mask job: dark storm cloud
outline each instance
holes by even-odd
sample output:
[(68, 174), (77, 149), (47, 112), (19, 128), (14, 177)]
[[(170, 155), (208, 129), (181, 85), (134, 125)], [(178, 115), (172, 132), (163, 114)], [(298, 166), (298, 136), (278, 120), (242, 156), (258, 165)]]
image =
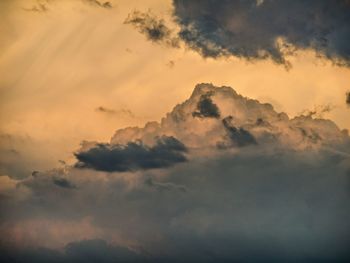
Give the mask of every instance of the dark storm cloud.
[(98, 7), (109, 9), (113, 7), (111, 3), (108, 1), (104, 2), (96, 0), (84, 0), (85, 2)]
[(193, 112), (192, 115), (193, 117), (206, 118), (218, 118), (220, 117), (220, 113), (219, 109), (215, 103), (214, 104), (211, 98), (210, 99), (211, 94), (209, 93), (201, 96), (199, 101), (197, 105), (197, 109), (198, 111)]
[(136, 10), (129, 14), (124, 23), (133, 25), (138, 31), (146, 36), (150, 40), (157, 43), (164, 43), (167, 45), (174, 47), (179, 47), (178, 39), (172, 36), (172, 32), (165, 23), (165, 21), (154, 16), (151, 12), (145, 13)]
[[(231, 123), (233, 119), (233, 117), (232, 116), (228, 116), (222, 120), (222, 122), (228, 134), (228, 136), (234, 146), (242, 147), (244, 146), (257, 144), (256, 140), (252, 134), (248, 131), (243, 128), (238, 128), (232, 125)], [(219, 144), (219, 148), (221, 147), (225, 148), (225, 145), (224, 145)]]
[(63, 188), (72, 189), (76, 189), (76, 186), (70, 182), (70, 181), (65, 178), (53, 178), (53, 183), (58, 186)]
[[(189, 47), (197, 51), (205, 57), (216, 57), (233, 55), (251, 60), (271, 58), (275, 63), (289, 65), (285, 58), (285, 53), (292, 53), (297, 49), (314, 49), (318, 55), (323, 56), (342, 66), (350, 66), (350, 8), (350, 1), (340, 0), (335, 1), (331, 0), (312, 1), (294, 0), (248, 0), (244, 1), (234, 0), (215, 1), (209, 0), (197, 1), (174, 0), (174, 15), (181, 28), (179, 34), (180, 38), (186, 42)], [(278, 42), (277, 39), (283, 39), (283, 42)]]
[(76, 167), (81, 168), (89, 168), (101, 171), (114, 172), (132, 171), (169, 167), (177, 163), (185, 162), (187, 160), (184, 154), (187, 150), (185, 145), (175, 138), (164, 136), (157, 139), (155, 146), (147, 146), (140, 141), (136, 142), (130, 142), (124, 145), (99, 144), (89, 150), (76, 153), (74, 154), (78, 160)]
[[(151, 180), (145, 183), (141, 175), (141, 184), (122, 184), (122, 177), (116, 177), (103, 184), (99, 183), (96, 173), (83, 182), (79, 196), (63, 195), (61, 191), (51, 191), (43, 196), (43, 200), (23, 200), (15, 206), (11, 205), (6, 209), (8, 215), (20, 209), (22, 213), (15, 215), (29, 217), (46, 216), (58, 220), (65, 217), (80, 218), (88, 212), (94, 217), (94, 224), (109, 233), (114, 230), (120, 235), (139, 244), (134, 253), (137, 261), (140, 257), (142, 262), (148, 259), (152, 262), (345, 262), (349, 257), (348, 245), (350, 241), (349, 178), (349, 158), (325, 151), (317, 152), (278, 151), (274, 149), (250, 148), (242, 148), (239, 155), (226, 154), (211, 158), (196, 159), (189, 165), (174, 167), (157, 179), (150, 174)], [(112, 246), (102, 240), (87, 242), (79, 242), (68, 245), (63, 253), (52, 250), (37, 254), (25, 254), (21, 249), (17, 249), (12, 256), (26, 255), (21, 262), (67, 262), (79, 262), (83, 257), (88, 262), (109, 262), (116, 259), (126, 249)], [(48, 261), (48, 255), (59, 256), (62, 260)], [(175, 191), (174, 186), (184, 186), (188, 191)], [(47, 191), (43, 188), (32, 188), (33, 192)], [(152, 190), (159, 185), (162, 189)], [(87, 174), (83, 174), (81, 178), (85, 178)], [(1, 255), (10, 252), (6, 250)]]

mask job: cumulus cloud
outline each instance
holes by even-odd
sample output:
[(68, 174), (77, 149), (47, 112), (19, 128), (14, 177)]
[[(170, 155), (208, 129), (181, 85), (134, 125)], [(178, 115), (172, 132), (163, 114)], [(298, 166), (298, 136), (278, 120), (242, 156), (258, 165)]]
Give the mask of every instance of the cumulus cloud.
[(279, 64), (290, 66), (285, 56), (293, 53), (297, 50), (313, 49), (319, 56), (332, 60), (335, 64), (348, 67), (350, 63), (350, 51), (348, 43), (350, 38), (350, 2), (345, 0), (335, 1), (330, 0), (322, 1), (308, 1), (296, 0), (280, 1), (276, 0), (260, 1), (253, 0), (243, 1), (195, 1), (173, 0), (174, 15), (181, 29), (178, 36), (191, 48), (199, 52), (202, 56), (215, 58), (225, 56), (234, 56), (251, 60), (261, 60), (269, 58)]
[(156, 17), (156, 16), (149, 11), (147, 12), (141, 12), (136, 10), (129, 14), (124, 23), (127, 24), (133, 25), (138, 31), (146, 36), (148, 40), (157, 43), (163, 43), (169, 46), (174, 47), (179, 47), (179, 42), (177, 38), (173, 36), (172, 31), (165, 23), (165, 21)]
[(187, 160), (184, 154), (187, 150), (185, 146), (180, 141), (173, 137), (169, 137), (163, 136), (164, 137), (157, 138), (154, 146), (148, 146), (142, 143), (142, 141), (130, 142), (125, 145), (115, 144), (114, 145), (108, 144), (98, 144), (92, 148), (75, 153), (75, 155), (78, 160), (76, 167), (81, 168), (90, 168), (101, 171), (106, 171), (111, 172), (116, 171), (120, 172), (127, 171), (145, 170), (147, 169), (168, 167), (178, 163), (185, 162)]
[[(81, 160), (87, 169), (69, 167), (38, 173), (34, 176), (22, 180), (8, 192), (6, 198), (0, 198), (0, 241), (8, 254), (14, 246), (18, 255), (27, 250), (20, 238), (26, 237), (37, 247), (44, 246), (53, 239), (64, 246), (51, 247), (50, 252), (66, 259), (71, 259), (66, 245), (72, 242), (77, 243), (80, 251), (74, 262), (79, 262), (80, 256), (92, 262), (98, 259), (103, 262), (105, 254), (112, 260), (125, 253), (136, 260), (158, 262), (252, 262), (263, 261), (274, 262), (347, 261), (350, 257), (348, 250), (350, 239), (349, 177), (350, 173), (350, 139), (347, 131), (341, 130), (330, 120), (316, 119), (311, 116), (298, 116), (291, 119), (284, 113), (277, 113), (271, 105), (244, 97), (229, 87), (216, 87), (211, 84), (198, 84), (189, 99), (177, 105), (159, 122), (150, 122), (142, 128), (130, 127), (116, 131), (110, 142), (105, 144), (86, 142), (78, 153), (86, 154), (87, 159)], [(220, 112), (219, 118), (193, 116), (193, 112), (198, 111), (198, 104), (207, 93)], [(72, 222), (81, 222), (85, 217), (90, 219), (86, 232), (73, 235)], [(44, 218), (47, 225), (59, 225), (59, 231), (48, 231), (28, 223)], [(52, 178), (64, 178), (77, 187), (74, 191), (55, 185)], [(173, 152), (187, 159), (182, 165), (173, 165)], [(80, 242), (78, 240), (100, 238), (100, 241)], [(164, 169), (149, 169), (154, 164)], [(121, 172), (105, 173), (106, 169)]]

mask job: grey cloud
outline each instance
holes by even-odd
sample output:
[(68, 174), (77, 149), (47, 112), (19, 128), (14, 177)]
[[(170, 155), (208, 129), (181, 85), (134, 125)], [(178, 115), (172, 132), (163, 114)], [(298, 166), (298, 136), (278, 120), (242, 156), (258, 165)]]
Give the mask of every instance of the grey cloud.
[(210, 99), (211, 94), (209, 93), (205, 94), (203, 94), (200, 98), (200, 99), (197, 105), (197, 111), (196, 111), (192, 113), (193, 117), (208, 118), (218, 118), (220, 117), (220, 113), (219, 109), (215, 103), (214, 104), (211, 98)]
[(186, 187), (182, 185), (178, 185), (170, 182), (159, 182), (155, 181), (150, 177), (145, 180), (145, 184), (151, 187), (153, 187), (160, 191), (167, 190), (176, 190), (180, 191), (185, 192), (187, 191)]
[(175, 47), (179, 47), (179, 42), (177, 38), (172, 35), (172, 30), (170, 30), (163, 19), (158, 18), (150, 12), (145, 13), (136, 10), (129, 14), (124, 23), (133, 25), (138, 31), (146, 36), (150, 40), (157, 43), (163, 43), (169, 46)]
[(350, 37), (350, 2), (345, 0), (334, 1), (330, 0), (316, 1), (288, 0), (283, 1), (275, 0), (258, 1), (254, 0), (241, 1), (237, 0), (229, 1), (213, 1), (209, 0), (195, 1), (173, 0), (174, 15), (181, 28), (179, 36), (191, 48), (199, 52), (202, 56), (215, 58), (230, 55), (251, 60), (260, 60), (269, 58), (279, 64), (290, 66), (284, 55), (290, 54), (299, 49), (313, 49), (320, 56), (328, 58), (338, 65), (350, 67), (350, 49), (348, 44)]
[[(238, 128), (232, 125), (233, 116), (228, 116), (222, 120), (224, 126), (227, 131), (229, 139), (231, 140), (231, 143), (235, 146), (241, 147), (249, 145), (253, 145), (257, 144), (257, 142), (253, 135), (248, 131), (243, 128)], [(223, 146), (225, 149), (226, 145), (224, 144), (219, 144), (218, 146), (222, 148)]]
[(157, 139), (155, 146), (147, 146), (140, 141), (136, 142), (130, 142), (125, 145), (99, 144), (85, 151), (74, 153), (78, 161), (75, 167), (82, 168), (89, 168), (101, 171), (113, 172), (115, 171), (120, 172), (129, 171), (144, 170), (148, 169), (169, 167), (177, 163), (186, 162), (187, 160), (184, 154), (187, 150), (185, 145), (175, 138), (164, 136)]
[[(326, 261), (339, 262), (349, 260), (348, 244), (350, 240), (349, 179), (350, 172), (349, 157), (325, 151), (287, 151), (276, 148), (265, 149), (259, 146), (254, 150), (250, 148), (242, 148), (239, 155), (226, 154), (210, 158), (198, 158), (183, 166), (174, 166), (161, 176), (149, 174), (151, 181), (145, 184), (143, 175), (139, 176), (140, 182), (127, 183), (123, 177), (109, 177), (108, 183), (101, 184), (96, 173), (89, 175), (86, 171), (80, 175), (73, 171), (75, 177), (86, 178), (81, 184), (79, 196), (63, 195), (62, 190), (43, 195), (44, 200), (40, 202), (28, 199), (14, 205), (2, 206), (2, 210), (8, 212), (2, 217), (10, 217), (15, 220), (23, 216), (27, 218), (42, 216), (57, 220), (68, 217), (75, 219), (88, 215), (94, 217), (94, 225), (103, 230), (103, 238), (108, 240), (109, 234), (114, 231), (126, 239), (138, 244), (134, 250), (143, 258), (158, 262), (292, 262), (315, 262)], [(105, 244), (98, 242), (95, 249), (92, 243), (87, 250), (80, 248), (79, 256), (101, 260), (103, 254), (111, 255)], [(172, 191), (174, 185), (187, 187), (188, 191)], [(167, 189), (151, 190), (157, 186), (170, 186), (171, 190)], [(47, 191), (44, 187), (40, 188), (32, 188), (33, 192)], [(14, 214), (19, 208), (22, 213)]]
[(45, 248), (29, 248), (17, 251), (15, 250), (3, 250), (0, 248), (1, 253), (0, 258), (1, 262), (5, 263), (16, 262), (21, 263), (25, 262), (50, 263), (97, 263), (104, 262), (102, 263), (131, 262), (143, 262), (147, 261), (147, 256), (136, 253), (126, 247), (116, 246), (109, 244), (104, 240), (98, 239), (86, 240), (69, 243), (65, 246), (63, 251)]

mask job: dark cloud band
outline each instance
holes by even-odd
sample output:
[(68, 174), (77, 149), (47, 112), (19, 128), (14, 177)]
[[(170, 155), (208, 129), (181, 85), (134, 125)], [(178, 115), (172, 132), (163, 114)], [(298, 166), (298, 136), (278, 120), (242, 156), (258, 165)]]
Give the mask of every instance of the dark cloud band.
[(258, 60), (270, 58), (276, 63), (288, 65), (284, 54), (292, 53), (297, 49), (311, 49), (316, 51), (318, 55), (323, 56), (342, 66), (350, 66), (350, 48), (348, 44), (350, 39), (350, 2), (344, 0), (334, 1), (330, 0), (314, 1), (290, 0), (281, 1), (277, 0), (217, 1), (206, 0), (202, 1), (194, 1), (174, 0), (174, 15), (181, 28), (179, 36), (191, 48), (197, 51), (205, 57), (236, 56), (251, 60)]
[(154, 146), (147, 146), (140, 141), (138, 142), (130, 142), (124, 145), (99, 144), (89, 150), (76, 153), (74, 154), (78, 160), (76, 167), (81, 168), (90, 168), (95, 170), (111, 172), (118, 172), (142, 170), (157, 168), (169, 167), (177, 163), (185, 162), (187, 160), (184, 154), (187, 150), (186, 146), (174, 137), (161, 136), (163, 137), (158, 138)]

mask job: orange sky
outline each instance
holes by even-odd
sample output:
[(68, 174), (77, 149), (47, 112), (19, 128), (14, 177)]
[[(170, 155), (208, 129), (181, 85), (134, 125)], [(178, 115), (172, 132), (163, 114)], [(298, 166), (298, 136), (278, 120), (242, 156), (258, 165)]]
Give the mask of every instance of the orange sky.
[[(47, 153), (45, 158), (48, 162), (48, 166), (60, 159), (69, 160), (73, 152), (82, 140), (92, 140), (107, 141), (117, 128), (133, 125), (142, 125), (149, 120), (158, 120), (168, 112), (178, 103), (186, 99), (191, 93), (195, 84), (202, 82), (210, 82), (218, 86), (223, 85), (230, 86), (243, 95), (273, 104), (276, 110), (284, 111), (292, 117), (306, 109), (312, 109), (316, 106), (330, 104), (334, 109), (323, 117), (333, 119), (341, 128), (350, 129), (349, 109), (345, 104), (345, 92), (350, 89), (350, 69), (334, 66), (329, 62), (316, 58), (311, 51), (299, 52), (297, 56), (288, 58), (294, 67), (289, 71), (269, 61), (251, 63), (233, 58), (215, 60), (201, 58), (198, 54), (183, 47), (174, 49), (149, 42), (146, 38), (131, 26), (123, 23), (128, 14), (135, 9), (146, 12), (150, 7), (153, 13), (163, 18), (175, 29), (175, 25), (171, 21), (171, 1), (111, 1), (115, 8), (108, 10), (94, 7), (79, 1), (49, 1), (49, 11), (41, 13), (26, 11), (22, 8), (31, 8), (38, 1), (1, 1), (0, 6), (3, 22), (0, 26), (0, 58), (1, 126), (0, 133), (30, 139), (36, 147), (32, 149), (34, 154)], [(115, 111), (112, 113), (95, 111), (99, 106)]]

